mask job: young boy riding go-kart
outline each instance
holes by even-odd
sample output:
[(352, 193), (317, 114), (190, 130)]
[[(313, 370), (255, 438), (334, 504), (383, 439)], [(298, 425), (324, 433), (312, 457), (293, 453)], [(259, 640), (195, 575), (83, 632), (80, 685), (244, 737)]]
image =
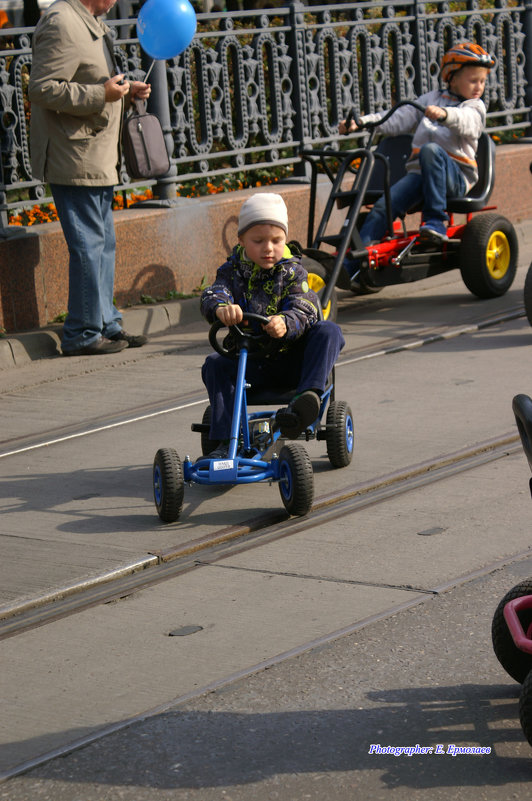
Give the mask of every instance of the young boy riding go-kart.
[[(494, 184), (494, 143), (484, 131), (486, 109), (481, 99), (489, 69), (494, 65), (493, 59), (478, 45), (466, 42), (454, 46), (443, 56), (441, 76), (449, 88), (424, 94), (416, 102), (404, 100), (387, 113), (358, 116), (354, 110), (340, 126), (340, 133), (349, 133), (364, 128), (369, 131), (365, 146), (353, 151), (304, 151), (301, 156), (311, 164), (311, 194), (306, 256), (315, 262), (303, 262), (310, 273), (316, 272), (315, 288), (321, 289), (321, 299), (327, 315), (335, 312), (334, 285), (361, 294), (375, 292), (387, 285), (410, 282), (459, 267), (467, 288), (480, 298), (498, 297), (508, 290), (515, 276), (518, 252), (517, 237), (512, 224), (487, 206)], [(316, 205), (318, 176), (324, 173), (330, 178), (332, 188), (315, 236), (312, 223)], [(329, 223), (336, 206), (346, 209), (346, 216), (339, 234), (329, 235)], [(405, 214), (422, 211), (422, 223), (419, 230), (406, 230)], [(389, 134), (375, 149), (373, 144), (377, 131)], [(333, 256), (320, 250), (321, 244), (332, 245), (338, 251)], [(465, 214), (465, 223), (455, 222), (454, 214)], [(485, 213), (473, 218), (477, 210)], [(354, 174), (351, 186), (346, 185)]]

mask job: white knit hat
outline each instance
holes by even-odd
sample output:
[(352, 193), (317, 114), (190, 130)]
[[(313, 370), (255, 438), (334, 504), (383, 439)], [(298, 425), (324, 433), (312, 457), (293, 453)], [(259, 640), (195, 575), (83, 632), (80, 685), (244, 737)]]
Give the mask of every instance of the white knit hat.
[(248, 230), (252, 226), (260, 224), (268, 224), (275, 225), (283, 229), (286, 235), (288, 232), (288, 215), (287, 208), (284, 201), (280, 195), (273, 193), (258, 193), (247, 199), (242, 206), (239, 217), (238, 234), (240, 236)]

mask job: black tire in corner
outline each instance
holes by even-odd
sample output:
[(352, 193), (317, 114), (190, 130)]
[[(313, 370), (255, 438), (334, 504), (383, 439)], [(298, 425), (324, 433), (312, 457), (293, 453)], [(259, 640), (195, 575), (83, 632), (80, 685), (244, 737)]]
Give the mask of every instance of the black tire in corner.
[[(320, 303), (329, 278), (326, 268), (319, 262), (304, 255), (302, 263), (308, 274), (308, 281), (310, 289), (314, 291), (318, 296)], [(326, 307), (322, 307), (323, 320), (327, 320), (336, 321), (337, 313), (337, 295), (336, 288), (333, 288), (331, 297)]]
[[(504, 617), (503, 611), (507, 602), (526, 595), (532, 595), (532, 579), (527, 579), (513, 587), (503, 598), (498, 605), (492, 620), (492, 641), (495, 654), (498, 660), (507, 673), (517, 682), (522, 683), (532, 669), (532, 655), (521, 651), (514, 643)], [(532, 609), (521, 611), (518, 616), (525, 633), (532, 622)]]
[(344, 401), (332, 401), (329, 405), (326, 421), (326, 438), (327, 454), (332, 467), (337, 468), (343, 468), (350, 464), (353, 455), (354, 443), (354, 428), (352, 412), (348, 404)]
[[(201, 451), (204, 456), (209, 454), (216, 449), (220, 442), (219, 440), (214, 440), (210, 439), (208, 432), (201, 431)], [(210, 427), (212, 416), (212, 408), (210, 404), (205, 409), (202, 419), (202, 424)]]
[(156, 453), (153, 465), (153, 478), (154, 498), (157, 511), (160, 518), (163, 522), (169, 523), (177, 521), (182, 510), (184, 495), (184, 484), (182, 464), (177, 452), (172, 448), (161, 448)]
[(526, 315), (529, 323), (532, 327), (532, 263), (528, 269), (524, 285), (523, 297)]
[(519, 714), (521, 726), (524, 734), (529, 744), (532, 745), (532, 669), (528, 674), (523, 683), (521, 690), (519, 702)]
[(511, 222), (504, 217), (495, 213), (482, 213), (472, 218), (465, 228), (459, 252), (460, 271), (465, 284), (471, 293), (482, 299), (494, 298), (505, 294), (512, 284), (515, 277), (518, 257), (518, 244), (517, 235)]
[(301, 516), (308, 514), (312, 506), (314, 495), (313, 471), (311, 461), (305, 448), (293, 442), (288, 442), (282, 448), (279, 455), (279, 468), (280, 472), (279, 485), (279, 490), (285, 509), (290, 515)]

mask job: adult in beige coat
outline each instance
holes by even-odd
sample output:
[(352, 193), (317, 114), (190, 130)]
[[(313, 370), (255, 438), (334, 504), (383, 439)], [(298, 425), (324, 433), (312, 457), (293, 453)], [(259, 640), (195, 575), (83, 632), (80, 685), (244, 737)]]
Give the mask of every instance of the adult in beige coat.
[(28, 94), (31, 104), (30, 147), (34, 177), (49, 183), (70, 254), (68, 314), (64, 325), (62, 347), (63, 355), (88, 355), (115, 352), (127, 347), (138, 347), (146, 342), (146, 338), (130, 336), (121, 328), (121, 316), (113, 303), (115, 260), (115, 234), (112, 214), (113, 188), (118, 181), (119, 139), (124, 102), (131, 98), (148, 99), (150, 86), (140, 81), (127, 82), (121, 74), (115, 75), (108, 28), (99, 18), (113, 6), (116, 0), (56, 0), (40, 19), (33, 37), (33, 55)]

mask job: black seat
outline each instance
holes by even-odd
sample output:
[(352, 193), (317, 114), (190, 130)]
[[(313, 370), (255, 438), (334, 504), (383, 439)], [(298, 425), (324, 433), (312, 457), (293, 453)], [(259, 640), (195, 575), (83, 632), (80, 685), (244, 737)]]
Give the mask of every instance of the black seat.
[[(479, 179), (466, 196), (458, 198), (447, 198), (447, 210), (452, 213), (467, 213), (481, 210), (488, 202), (494, 187), (495, 175), (495, 145), (490, 135), (483, 131), (479, 139), (476, 159), (478, 167)], [(410, 154), (412, 135), (400, 135), (395, 137), (387, 137), (381, 140), (376, 151), (389, 159), (392, 185), (404, 175), (406, 162)], [(384, 166), (379, 158), (376, 163), (365, 198), (365, 204), (373, 204), (382, 195), (384, 180)], [(412, 213), (422, 209), (420, 204), (408, 212)]]
[(488, 202), (494, 187), (495, 175), (495, 144), (489, 135), (485, 131), (478, 140), (477, 161), (479, 177), (477, 182), (472, 188), (467, 195), (461, 198), (448, 198), (447, 205), (447, 210), (453, 213), (467, 213), (481, 210)]

